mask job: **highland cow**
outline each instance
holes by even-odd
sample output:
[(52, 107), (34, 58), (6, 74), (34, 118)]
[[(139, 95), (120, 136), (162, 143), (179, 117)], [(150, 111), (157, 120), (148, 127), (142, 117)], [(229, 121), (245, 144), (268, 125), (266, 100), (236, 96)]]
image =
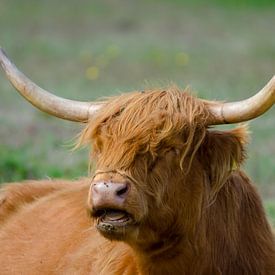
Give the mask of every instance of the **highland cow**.
[(224, 274), (231, 275), (252, 274), (275, 275), (275, 242), (260, 199), (252, 183), (241, 169), (246, 153), (247, 133), (245, 125), (229, 131), (214, 130), (210, 125), (246, 121), (262, 114), (275, 102), (275, 77), (254, 97), (241, 102), (227, 103), (204, 101), (174, 87), (163, 90), (150, 90), (125, 94), (98, 103), (74, 102), (51, 95), (34, 84), (16, 69), (1, 50), (0, 62), (11, 82), (20, 93), (41, 110), (62, 118), (88, 123), (79, 138), (78, 145), (87, 144), (92, 146), (91, 161), (96, 162), (96, 170), (88, 177), (75, 182), (59, 180), (37, 181), (9, 184), (2, 188), (0, 195), (0, 274), (142, 274), (189, 274), (207, 275)]

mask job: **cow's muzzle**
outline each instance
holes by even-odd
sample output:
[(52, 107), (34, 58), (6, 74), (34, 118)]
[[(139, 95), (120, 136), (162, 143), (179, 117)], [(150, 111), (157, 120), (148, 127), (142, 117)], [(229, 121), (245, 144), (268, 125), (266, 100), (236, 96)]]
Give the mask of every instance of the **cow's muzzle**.
[(129, 183), (125, 182), (97, 181), (99, 182), (93, 182), (91, 186), (89, 201), (90, 199), (91, 212), (92, 216), (96, 219), (97, 223), (97, 228), (101, 231), (106, 233), (110, 233), (119, 231), (123, 227), (125, 227), (134, 223), (132, 215), (125, 210), (125, 205), (130, 189)]
[(90, 198), (92, 207), (96, 209), (106, 208), (110, 207), (115, 206), (115, 208), (123, 208), (130, 188), (128, 183), (127, 182), (119, 183), (108, 181), (98, 181), (100, 182), (96, 182), (92, 183), (90, 193)]

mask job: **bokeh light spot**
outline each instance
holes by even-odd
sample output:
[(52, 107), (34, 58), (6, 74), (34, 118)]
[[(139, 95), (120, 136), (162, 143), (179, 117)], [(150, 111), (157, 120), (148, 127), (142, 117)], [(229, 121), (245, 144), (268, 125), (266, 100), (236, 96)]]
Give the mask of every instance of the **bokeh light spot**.
[(96, 80), (99, 76), (99, 71), (98, 67), (94, 66), (91, 66), (87, 68), (86, 71), (86, 77), (90, 80)]

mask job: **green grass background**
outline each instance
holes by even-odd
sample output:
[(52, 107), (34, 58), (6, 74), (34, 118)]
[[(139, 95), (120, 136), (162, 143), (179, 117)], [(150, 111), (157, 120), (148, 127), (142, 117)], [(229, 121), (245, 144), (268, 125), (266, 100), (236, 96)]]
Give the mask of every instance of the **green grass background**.
[[(198, 96), (209, 99), (226, 100), (239, 100), (254, 94), (271, 78), (275, 71), (275, 2), (267, 0), (233, 0), (217, 1), (189, 0), (185, 1), (175, 0), (142, 0), (138, 1), (114, 0), (77, 1), (31, 0), (0, 0), (0, 44), (19, 67), (37, 83), (61, 96), (81, 100), (93, 100), (100, 97), (155, 86), (166, 86), (171, 82), (183, 87), (189, 85)], [(0, 182), (15, 181), (30, 178), (42, 179), (52, 177), (76, 178), (87, 174), (88, 158), (88, 149), (71, 152), (74, 139), (83, 126), (49, 117), (33, 108), (18, 95), (0, 73)], [(265, 200), (266, 208), (275, 225), (275, 107), (263, 116), (249, 123), (251, 132), (251, 141), (248, 147), (248, 160), (245, 168), (258, 187)]]

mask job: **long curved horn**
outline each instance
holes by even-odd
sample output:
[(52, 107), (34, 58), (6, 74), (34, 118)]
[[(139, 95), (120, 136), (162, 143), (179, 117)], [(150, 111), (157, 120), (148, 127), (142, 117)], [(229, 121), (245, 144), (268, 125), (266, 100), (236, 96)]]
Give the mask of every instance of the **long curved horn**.
[(213, 115), (213, 117), (210, 122), (211, 125), (226, 124), (237, 123), (246, 121), (257, 117), (261, 115), (267, 111), (275, 102), (275, 76), (273, 76), (271, 80), (255, 95), (247, 99), (241, 101), (224, 103), (214, 103), (208, 102), (210, 106), (209, 105), (210, 110)]
[(14, 87), (23, 97), (40, 110), (57, 117), (68, 120), (80, 122), (87, 122), (92, 115), (100, 108), (101, 108), (103, 103), (98, 103), (75, 101), (63, 98), (56, 96), (49, 92), (43, 89), (34, 83), (21, 72), (17, 68), (9, 59), (6, 55), (2, 48), (0, 48), (0, 64), (9, 80)]

